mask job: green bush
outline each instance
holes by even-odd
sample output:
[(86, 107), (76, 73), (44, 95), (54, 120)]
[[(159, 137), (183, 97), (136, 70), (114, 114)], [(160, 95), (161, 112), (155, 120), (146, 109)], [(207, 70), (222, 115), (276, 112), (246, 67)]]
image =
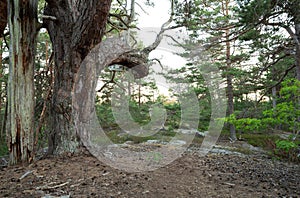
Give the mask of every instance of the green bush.
[(274, 150), (275, 155), (279, 156), (280, 158), (287, 159), (290, 161), (296, 162), (300, 161), (300, 159), (299, 144), (298, 146), (295, 142), (288, 140), (278, 140), (274, 143), (276, 143), (276, 147), (275, 152)]
[(288, 152), (292, 149), (297, 147), (297, 146), (294, 142), (287, 140), (278, 140), (274, 143), (276, 143), (276, 149), (281, 150), (287, 152)]
[(230, 123), (234, 125), (235, 125), (236, 129), (243, 132), (248, 132), (261, 131), (262, 127), (263, 128), (262, 124), (262, 120), (254, 118), (245, 118), (237, 119), (235, 115), (233, 114), (231, 114), (231, 116), (225, 119), (225, 121)]
[(297, 120), (300, 116), (300, 108), (299, 104), (300, 96), (300, 81), (293, 79), (289, 79), (282, 82), (282, 87), (280, 91), (280, 97), (277, 104), (275, 108), (267, 109), (262, 112), (262, 116), (254, 118), (238, 118), (237, 119), (238, 115), (233, 114), (225, 119), (225, 121), (234, 125), (235, 125), (236, 129), (245, 132), (266, 131), (267, 129), (274, 128), (280, 126), (282, 130), (290, 131), (296, 134), (296, 132), (300, 130), (300, 122)]

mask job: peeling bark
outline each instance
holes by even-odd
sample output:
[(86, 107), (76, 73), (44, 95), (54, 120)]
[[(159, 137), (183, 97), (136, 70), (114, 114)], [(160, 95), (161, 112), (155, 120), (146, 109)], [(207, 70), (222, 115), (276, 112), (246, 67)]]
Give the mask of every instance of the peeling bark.
[(8, 116), (7, 131), (8, 145), (10, 156), (10, 164), (16, 164), (22, 162), (26, 163), (31, 161), (33, 152), (34, 128), (34, 61), (36, 40), (37, 18), (37, 0), (9, 0), (9, 25), (11, 42), (10, 40), (10, 60), (8, 86)]

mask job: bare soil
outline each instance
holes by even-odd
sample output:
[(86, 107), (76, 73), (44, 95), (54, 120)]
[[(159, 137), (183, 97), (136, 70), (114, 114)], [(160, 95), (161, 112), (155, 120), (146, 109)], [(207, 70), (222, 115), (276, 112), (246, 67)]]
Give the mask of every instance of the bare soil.
[(261, 155), (241, 155), (209, 154), (203, 158), (195, 151), (190, 151), (185, 153), (182, 157), (176, 160), (168, 166), (150, 172), (134, 173), (129, 173), (114, 169), (104, 164), (92, 156), (85, 153), (73, 155), (66, 155), (55, 157), (49, 157), (39, 160), (28, 166), (4, 167), (0, 168), (0, 197), (116, 197), (153, 197), (157, 198), (164, 197), (300, 197), (300, 166), (296, 164), (290, 164), (267, 158)]

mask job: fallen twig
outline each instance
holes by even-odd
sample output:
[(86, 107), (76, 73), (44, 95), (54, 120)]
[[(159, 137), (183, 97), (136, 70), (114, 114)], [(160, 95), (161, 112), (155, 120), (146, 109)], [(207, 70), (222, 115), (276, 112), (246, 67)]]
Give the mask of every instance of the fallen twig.
[(69, 184), (69, 181), (58, 185), (52, 186), (48, 186), (54, 183), (50, 183), (49, 185), (47, 185), (36, 187), (36, 190), (45, 190), (59, 188)]
[(34, 172), (32, 171), (28, 171), (20, 177), (19, 180), (22, 180), (23, 179), (30, 174)]

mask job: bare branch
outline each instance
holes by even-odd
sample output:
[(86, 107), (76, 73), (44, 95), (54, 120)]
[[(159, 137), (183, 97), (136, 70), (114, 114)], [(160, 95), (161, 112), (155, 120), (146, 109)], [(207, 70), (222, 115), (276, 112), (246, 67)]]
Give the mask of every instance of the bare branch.
[[(117, 0), (117, 1), (121, 7), (125, 10), (126, 10), (126, 7), (122, 6), (125, 5), (119, 0)], [(126, 0), (126, 2), (127, 2), (127, 1)]]
[(280, 78), (278, 82), (270, 87), (268, 87), (267, 91), (263, 94), (262, 95), (258, 101), (257, 100), (257, 105), (261, 100), (262, 102), (263, 97), (267, 94), (268, 91), (277, 86), (281, 83), (283, 82), (284, 78), (288, 75), (289, 71), (290, 71), (297, 66), (295, 64), (285, 70), (285, 72), (281, 78)]
[(55, 16), (43, 15), (41, 15), (42, 20), (43, 19), (56, 21), (57, 20), (58, 20)]
[(131, 0), (131, 5), (129, 19), (128, 20), (128, 24), (130, 24), (134, 21), (135, 17), (135, 0)]
[(97, 89), (97, 92), (101, 92), (107, 85), (111, 83), (116, 84), (116, 81), (115, 83), (114, 79), (116, 75), (116, 71), (113, 71), (113, 73), (111, 79), (104, 84), (98, 91)]
[(162, 25), (161, 28), (161, 29), (157, 36), (155, 41), (154, 42), (154, 43), (147, 47), (143, 49), (143, 52), (147, 54), (148, 54), (155, 49), (156, 49), (162, 40), (164, 35), (163, 35), (165, 31), (172, 29), (174, 29), (182, 26), (167, 27), (171, 24), (172, 20), (173, 22), (174, 10), (174, 0), (171, 0), (171, 12), (169, 20)]
[(184, 45), (176, 40), (173, 36), (169, 35), (164, 35), (164, 36), (169, 38), (173, 41), (179, 46), (185, 49), (188, 47)]
[(288, 54), (286, 54), (282, 56), (277, 59), (263, 68), (262, 70), (261, 68), (260, 75), (269, 68), (276, 64), (280, 61), (289, 56), (291, 55)]
[[(174, 10), (174, 0), (172, 0), (171, 3), (171, 14), (169, 20), (163, 24), (153, 44), (141, 50), (137, 49), (132, 49), (131, 51), (127, 52), (124, 53), (110, 63), (110, 65), (117, 64), (119, 64), (129, 68), (132, 68), (134, 72), (135, 71), (137, 70), (137, 72), (143, 74), (142, 77), (148, 74), (149, 64), (148, 66), (149, 58), (149, 53), (158, 47), (163, 38), (164, 32), (167, 30), (173, 29), (178, 27), (180, 26), (169, 26), (173, 20)], [(147, 67), (147, 71), (145, 70)]]
[(54, 186), (49, 186), (54, 184), (54, 182), (53, 182), (48, 185), (47, 185), (36, 187), (37, 190), (46, 190), (59, 188), (67, 185), (71, 182), (67, 181), (67, 182), (59, 184)]
[(112, 26), (112, 27), (113, 28), (106, 32), (106, 33), (110, 32), (115, 29), (115, 30), (119, 31), (123, 30), (127, 30), (128, 28), (129, 27), (124, 27), (118, 26), (108, 19), (107, 23)]
[(298, 47), (299, 49), (300, 45), (300, 42), (297, 36), (292, 30), (290, 27), (286, 26), (284, 27), (289, 34), (290, 34), (291, 38), (293, 38), (293, 39), (295, 43)]
[(152, 62), (157, 61), (155, 62), (159, 62), (158, 63), (163, 70), (163, 66), (160, 60), (156, 58), (154, 58), (150, 60)]
[[(124, 21), (122, 18), (122, 16), (124, 16), (128, 17), (127, 15), (120, 15), (114, 14), (110, 14), (111, 17), (114, 17), (118, 19), (121, 23), (122, 24), (118, 25), (119, 28), (117, 29), (122, 29), (126, 28), (124, 29), (129, 29), (130, 23), (127, 22), (129, 21)], [(107, 20), (109, 21), (112, 26), (113, 24), (114, 23), (110, 20)], [(126, 27), (121, 27), (124, 25)], [(115, 23), (114, 26), (116, 26)]]
[(139, 8), (140, 6), (140, 8), (145, 14), (149, 15), (149, 13), (145, 11), (143, 7), (138, 3), (136, 1), (136, 4)]

